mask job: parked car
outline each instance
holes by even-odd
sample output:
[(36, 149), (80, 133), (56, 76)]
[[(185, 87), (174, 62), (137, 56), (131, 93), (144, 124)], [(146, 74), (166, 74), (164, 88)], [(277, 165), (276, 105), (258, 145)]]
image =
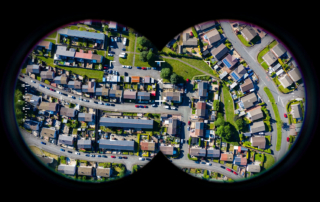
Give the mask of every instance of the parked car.
[(144, 158), (139, 158), (140, 161), (144, 161), (146, 159)]
[(31, 80), (31, 82), (36, 83), (34, 80)]
[(133, 67), (131, 66), (126, 67), (129, 69), (130, 69)]
[(284, 112), (284, 117), (287, 118), (287, 114), (285, 113)]
[(72, 151), (68, 151), (68, 153), (74, 153)]
[(117, 158), (122, 159), (122, 157), (120, 156)]
[(46, 145), (46, 143), (45, 142), (41, 142), (41, 144)]
[(144, 108), (148, 108), (148, 106), (144, 106)]
[(75, 152), (75, 154), (80, 155), (80, 153), (79, 152)]
[(200, 162), (199, 161), (195, 161), (196, 164), (200, 164)]
[(169, 109), (170, 109), (170, 106), (164, 106), (164, 108)]
[(141, 69), (141, 67), (137, 67), (137, 69)]
[(156, 104), (152, 104), (152, 107), (156, 107)]
[(65, 150), (61, 148), (60, 151), (65, 151)]
[(156, 67), (152, 67), (153, 71), (154, 70), (158, 69)]
[(20, 77), (25, 78), (23, 75), (19, 75)]
[(219, 166), (224, 169), (226, 168), (223, 166)]
[(238, 175), (238, 173), (234, 172), (232, 172), (236, 175)]
[(121, 158), (126, 159), (129, 157), (124, 156)]
[(40, 87), (46, 87), (44, 85), (40, 84), (39, 83)]
[(111, 156), (111, 158), (117, 158), (115, 156)]
[(109, 70), (109, 74), (112, 74), (114, 72), (111, 70)]
[(259, 132), (259, 135), (263, 135), (265, 133), (263, 132)]
[(190, 131), (190, 127), (188, 127), (187, 130)]
[(101, 157), (108, 158), (106, 157), (108, 156), (104, 155)]
[(151, 159), (150, 158), (146, 158), (146, 160), (151, 161)]
[(212, 163), (207, 163), (207, 165), (212, 166)]
[(101, 155), (97, 155), (97, 157), (101, 157)]
[(91, 157), (89, 156), (91, 155), (87, 154), (84, 156)]
[(291, 141), (290, 140), (289, 136), (288, 138), (287, 136), (287, 142)]
[(151, 70), (151, 67), (147, 67), (148, 70)]
[(191, 121), (188, 121), (188, 125), (192, 124), (191, 123)]
[(126, 68), (126, 66), (124, 65), (122, 65), (122, 68)]
[(135, 105), (136, 108), (139, 108), (139, 105)]
[(207, 164), (205, 162), (201, 162), (203, 164)]
[(178, 108), (175, 107), (171, 107), (172, 110), (176, 110)]
[(232, 170), (228, 168), (226, 168), (227, 171), (232, 172)]
[(95, 157), (96, 156), (92, 154), (91, 157)]
[(122, 51), (125, 51), (127, 49), (123, 48), (122, 47)]
[(190, 32), (190, 36), (193, 36), (193, 34), (191, 30)]

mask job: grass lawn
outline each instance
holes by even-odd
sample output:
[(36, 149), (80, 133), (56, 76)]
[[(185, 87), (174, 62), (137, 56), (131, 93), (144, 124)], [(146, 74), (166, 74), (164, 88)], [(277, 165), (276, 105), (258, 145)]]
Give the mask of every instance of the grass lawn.
[(222, 89), (223, 93), (224, 103), (225, 106), (224, 106), (226, 117), (226, 121), (230, 123), (236, 127), (237, 129), (237, 127), (233, 119), (234, 117), (234, 111), (233, 100), (227, 87), (228, 86), (223, 85)]
[(202, 60), (193, 59), (187, 58), (181, 58), (181, 60), (190, 64), (212, 75), (213, 75), (213, 71), (212, 70), (208, 65), (207, 63)]
[(267, 62), (264, 62), (261, 64), (264, 69), (267, 70), (269, 69), (269, 66), (265, 63)]
[(225, 165), (228, 167), (232, 169), (232, 163), (226, 163)]
[(215, 124), (213, 123), (208, 124), (210, 125), (210, 128), (208, 129), (213, 130), (215, 128)]
[(51, 33), (47, 38), (56, 38), (57, 34), (57, 30), (56, 32)]
[(275, 162), (274, 157), (272, 155), (266, 154), (265, 154), (264, 169), (269, 169)]
[[(129, 43), (127, 50), (131, 52), (134, 52), (135, 39), (136, 37), (134, 33), (129, 32), (129, 37), (128, 35)], [(126, 35), (121, 34), (124, 36)]]
[(166, 68), (167, 67), (173, 70), (171, 71), (173, 72), (180, 76), (184, 79), (184, 82), (188, 77), (188, 79), (192, 79), (195, 76), (199, 75), (203, 75), (203, 73), (181, 62), (173, 59), (170, 59), (164, 58), (165, 63), (163, 63), (161, 64), (162, 68)]
[(56, 160), (58, 160), (58, 155), (52, 154), (44, 150), (42, 150), (42, 151), (46, 156), (54, 158)]
[(276, 104), (273, 96), (270, 91), (267, 87), (264, 87), (264, 91), (265, 91), (272, 105), (275, 116), (275, 117), (277, 124), (277, 135), (276, 150), (279, 151), (281, 147), (281, 140), (282, 134), (281, 130), (282, 126), (280, 122), (281, 121), (277, 105)]
[(237, 34), (238, 37), (243, 44), (248, 47), (251, 47), (253, 45), (250, 45), (248, 41), (240, 34)]
[(238, 169), (238, 166), (237, 165), (233, 165), (233, 169), (236, 170)]
[(175, 52), (170, 49), (166, 47), (165, 47), (160, 51), (167, 53), (167, 54), (172, 53), (177, 53)]
[(261, 64), (263, 61), (262, 57), (271, 49), (277, 44), (277, 41), (275, 40), (272, 42), (258, 54), (257, 59), (258, 57), (258, 62)]
[[(128, 53), (126, 58), (120, 58), (119, 56), (119, 62), (123, 65), (127, 65), (132, 66), (133, 64), (133, 53)], [(137, 55), (136, 56), (137, 58)]]
[(219, 163), (219, 159), (213, 159), (213, 162)]
[(36, 79), (39, 81), (41, 81), (41, 77), (40, 76), (36, 76)]
[(21, 73), (26, 74), (26, 67), (21, 69)]
[(91, 78), (96, 79), (96, 82), (102, 82), (103, 75), (104, 75), (103, 71), (92, 70), (88, 69), (78, 68), (74, 68), (58, 66), (58, 68), (64, 69), (68, 71), (70, 70), (74, 73), (80, 75), (80, 76), (87, 75), (88, 78)]
[(49, 41), (54, 44), (56, 44), (56, 40), (50, 39), (45, 39), (42, 41)]
[[(144, 62), (140, 61), (139, 56), (140, 58), (140, 54), (136, 54), (135, 57), (135, 66), (144, 67), (156, 67), (157, 65), (154, 61), (150, 63), (147, 61), (148, 62)], [(144, 71), (143, 69), (142, 71)], [(162, 67), (162, 64), (161, 65)]]

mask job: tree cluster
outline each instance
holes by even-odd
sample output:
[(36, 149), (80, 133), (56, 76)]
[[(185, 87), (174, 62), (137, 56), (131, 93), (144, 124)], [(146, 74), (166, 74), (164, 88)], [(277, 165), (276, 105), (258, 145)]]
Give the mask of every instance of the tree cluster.
[(232, 131), (229, 123), (224, 121), (223, 118), (219, 117), (215, 122), (215, 125), (218, 126), (217, 129), (216, 134), (221, 137), (225, 138), (226, 140), (230, 140), (232, 136)]

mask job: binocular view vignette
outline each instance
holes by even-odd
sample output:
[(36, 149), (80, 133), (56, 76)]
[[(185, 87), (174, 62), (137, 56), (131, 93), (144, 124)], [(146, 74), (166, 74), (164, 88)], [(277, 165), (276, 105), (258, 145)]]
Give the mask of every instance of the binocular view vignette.
[(15, 116), (23, 139), (32, 153), (53, 172), (72, 180), (99, 183), (119, 179), (138, 171), (151, 160), (160, 151), (176, 166), (192, 176), (213, 182), (232, 182), (249, 179), (269, 169), (286, 155), (300, 132), (305, 114), (305, 91), (303, 79), (298, 65), (289, 49), (273, 35), (260, 27), (247, 22), (229, 19), (223, 19), (204, 22), (190, 27), (173, 38), (162, 50), (158, 50), (149, 40), (131, 28), (113, 21), (101, 20), (85, 20), (71, 23), (58, 28), (47, 35), (30, 50), (18, 76), (14, 96)]

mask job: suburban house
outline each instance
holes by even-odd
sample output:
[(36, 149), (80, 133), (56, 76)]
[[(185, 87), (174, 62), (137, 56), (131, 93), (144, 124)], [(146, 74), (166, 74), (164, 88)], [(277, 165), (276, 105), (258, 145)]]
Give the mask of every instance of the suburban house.
[(92, 168), (94, 167), (90, 166), (79, 166), (78, 169), (78, 176), (92, 176), (92, 171), (93, 169)]
[(250, 141), (252, 146), (257, 147), (260, 149), (265, 149), (266, 142), (266, 138), (263, 136), (257, 136), (255, 137), (251, 137)]
[(262, 59), (269, 65), (267, 66), (272, 66), (270, 67), (274, 66), (277, 61), (278, 61), (274, 54), (270, 51), (268, 52), (263, 56), (262, 55)]
[(54, 80), (54, 81), (56, 84), (60, 84), (63, 85), (68, 84), (68, 78), (64, 73), (63, 75), (55, 77)]
[(241, 33), (244, 38), (249, 42), (259, 34), (250, 26), (246, 26), (245, 28), (241, 30)]
[(95, 82), (88, 82), (88, 85), (82, 85), (82, 92), (89, 93), (95, 93), (95, 84), (96, 86)]
[(76, 169), (76, 165), (70, 165), (60, 164), (58, 167), (58, 172), (63, 173), (61, 174), (71, 175), (75, 175)]
[(207, 82), (203, 81), (202, 81), (198, 83), (198, 94), (200, 99), (203, 98), (205, 99), (208, 95), (208, 86), (209, 86)]
[(245, 93), (249, 91), (254, 88), (254, 85), (251, 79), (250, 80), (250, 76), (249, 78), (245, 79), (243, 84), (240, 85), (240, 90), (241, 88), (242, 93)]
[(150, 93), (148, 92), (143, 92), (139, 91), (137, 94), (137, 99), (140, 100), (150, 100)]
[(117, 150), (134, 151), (134, 141), (130, 141), (114, 140), (104, 139), (100, 139), (99, 142), (99, 149), (113, 150)]
[(282, 44), (278, 43), (278, 44), (274, 46), (271, 50), (274, 54), (275, 56), (279, 58), (285, 54), (286, 53), (286, 49), (284, 48)]
[(207, 147), (207, 157), (210, 158), (219, 158), (220, 156), (220, 149), (214, 149), (211, 147)]
[(68, 84), (68, 88), (75, 89), (81, 89), (82, 83), (82, 82), (76, 80), (74, 81), (69, 81)]
[(53, 127), (49, 128), (42, 128), (41, 131), (41, 137), (42, 135), (44, 139), (50, 141), (52, 139), (57, 139), (58, 131)]
[(151, 77), (149, 76), (144, 76), (146, 77), (142, 78), (142, 83), (151, 83)]
[(48, 52), (52, 50), (52, 42), (48, 41), (43, 41), (45, 40), (41, 41), (41, 42), (37, 44), (37, 48), (39, 49), (43, 49), (43, 48)]
[(90, 122), (94, 121), (94, 114), (88, 113), (79, 113), (78, 116), (78, 121), (81, 121)]
[(248, 111), (247, 114), (249, 118), (251, 121), (255, 121), (259, 119), (263, 118), (263, 113), (261, 109), (261, 107), (260, 107), (258, 108), (257, 108), (253, 110)]
[(165, 155), (173, 155), (175, 153), (174, 148), (175, 147), (170, 146), (172, 145), (168, 146), (161, 145), (159, 148), (161, 152)]
[(28, 120), (30, 121), (25, 121), (23, 124), (23, 126), (27, 129), (35, 131), (39, 131), (40, 127), (40, 123), (36, 121)]
[(138, 76), (131, 76), (131, 82), (134, 83), (140, 83), (140, 77)]
[(255, 165), (251, 164), (253, 165), (248, 165), (247, 167), (247, 171), (250, 172), (260, 172), (261, 168), (260, 169), (260, 165)]
[(195, 127), (195, 135), (198, 137), (203, 137), (204, 135), (204, 123), (202, 122), (196, 122)]
[(66, 116), (72, 118), (74, 118), (76, 114), (77, 110), (72, 108), (61, 107), (60, 111), (60, 115), (62, 116)]
[(56, 74), (52, 71), (48, 70), (49, 71), (41, 71), (40, 76), (42, 81), (45, 80), (53, 80), (55, 75)]
[(70, 48), (68, 51), (66, 46), (57, 46), (57, 49), (55, 54), (54, 55), (54, 60), (56, 64), (60, 65), (75, 66), (74, 62), (82, 62), (82, 63), (86, 62), (90, 64), (95, 63), (102, 63), (103, 61), (103, 56), (97, 54), (93, 54), (92, 51), (88, 51), (88, 53), (84, 53), (83, 50), (80, 50), (80, 52), (75, 52), (77, 51), (73, 48)]
[(296, 128), (295, 130), (295, 126), (296, 125), (293, 124), (289, 125), (289, 135), (295, 135), (293, 136), (297, 135)]
[(141, 150), (146, 151), (154, 151), (155, 149), (155, 142), (151, 142), (141, 141), (140, 144), (141, 148), (140, 146)]
[(234, 69), (234, 71), (229, 74), (232, 76), (232, 77), (234, 81), (238, 82), (242, 80), (244, 76), (247, 72), (244, 66), (242, 64), (240, 65)]
[(30, 93), (26, 93), (24, 97), (25, 97), (25, 101), (30, 103), (33, 107), (37, 107), (41, 102), (41, 97), (34, 95)]
[(197, 25), (194, 26), (197, 32), (200, 33), (207, 31), (214, 28), (216, 26), (216, 22), (214, 21), (209, 21), (207, 22), (201, 23)]
[(123, 94), (124, 94), (123, 97), (123, 99), (131, 99), (135, 100), (137, 95), (137, 91), (135, 91), (125, 90)]
[(58, 104), (56, 103), (45, 102), (41, 102), (41, 103), (38, 108), (39, 110), (43, 110), (49, 112), (47, 113), (54, 114), (56, 111), (57, 113), (58, 108)]
[(265, 126), (263, 121), (262, 120), (260, 121), (254, 122), (250, 127), (251, 131), (249, 132), (253, 133), (264, 132), (265, 130)]
[(111, 21), (110, 22), (108, 28), (112, 30), (117, 30), (117, 22)]
[(295, 129), (298, 134), (301, 130), (302, 124), (303, 123), (295, 123), (297, 124), (293, 124), (295, 125)]
[(238, 60), (235, 56), (231, 55), (229, 53), (223, 58), (225, 59), (222, 59), (223, 64), (229, 69), (232, 69), (238, 62)]
[(292, 85), (293, 83), (293, 82), (287, 74), (285, 74), (285, 75), (278, 79), (281, 84), (284, 88), (286, 88)]
[(100, 126), (111, 127), (127, 128), (146, 129), (153, 129), (153, 120), (132, 119), (115, 118), (101, 117), (100, 120)]
[(220, 80), (221, 79), (225, 78), (228, 74), (226, 71), (224, 71), (220, 74), (219, 75)]
[(206, 150), (205, 148), (201, 148), (193, 147), (191, 148), (190, 149), (190, 155), (193, 156), (205, 157), (206, 155)]
[(26, 70), (27, 75), (30, 71), (31, 74), (39, 74), (40, 72), (40, 70), (39, 65), (38, 65), (32, 64), (34, 65), (27, 65)]
[[(65, 37), (72, 37), (72, 40), (78, 41), (80, 39), (85, 39), (94, 44), (93, 48), (105, 49), (104, 48), (105, 35), (102, 33), (97, 33), (85, 31), (81, 31), (68, 29), (61, 29), (57, 32), (60, 36), (60, 38)], [(72, 44), (71, 41), (70, 44)]]
[(291, 109), (292, 118), (299, 119), (303, 116), (302, 115), (300, 103), (296, 103), (298, 104), (292, 104), (290, 105)]
[(196, 37), (191, 37), (189, 33), (185, 32), (184, 34), (183, 32), (183, 46), (186, 47), (197, 47), (198, 45), (198, 41)]
[(298, 80), (302, 79), (301, 73), (299, 69), (297, 68), (295, 68), (290, 71), (288, 73), (292, 80), (295, 82), (300, 81)]
[(110, 177), (112, 174), (112, 169), (110, 168), (103, 168), (99, 167), (97, 168), (96, 169), (96, 176), (99, 177)]
[(220, 33), (216, 30), (218, 29), (212, 29), (212, 30), (206, 33), (203, 37), (205, 40), (206, 41), (211, 45), (213, 45), (211, 46), (215, 45), (215, 43), (221, 40), (221, 38)]
[(58, 145), (65, 144), (63, 145), (73, 146), (74, 141), (74, 137), (73, 136), (63, 135), (59, 135), (58, 141)]
[(211, 50), (211, 53), (214, 58), (219, 61), (223, 58), (229, 53), (229, 50), (223, 43), (218, 46), (218, 47)]
[(247, 158), (245, 157), (235, 157), (234, 160), (233, 164), (240, 166), (246, 166), (247, 164)]
[(169, 118), (168, 121), (169, 122), (167, 132), (169, 135), (175, 135), (177, 132), (178, 119), (174, 118)]
[(204, 117), (206, 113), (205, 114), (206, 110), (206, 102), (199, 102), (201, 101), (197, 102), (196, 107), (196, 115), (200, 117), (200, 116), (203, 117)]
[(252, 94), (249, 94), (245, 96), (241, 97), (241, 99), (240, 106), (245, 109), (248, 109), (254, 106), (254, 103), (258, 101), (257, 98), (256, 94), (254, 93), (250, 93)]
[(91, 140), (87, 140), (81, 139), (79, 140), (77, 140), (77, 145), (78, 149), (91, 149), (91, 142), (92, 144)]
[(163, 95), (163, 99), (167, 101), (166, 102), (180, 103), (182, 100), (181, 93), (179, 92), (164, 92)]
[[(117, 82), (115, 83), (120, 82), (120, 76), (112, 75), (108, 75), (106, 78), (107, 78), (107, 82)], [(105, 77), (103, 78), (103, 82), (105, 82)]]
[(277, 76), (278, 75), (281, 75), (279, 74), (283, 72), (282, 67), (280, 63), (278, 63), (272, 67), (269, 67), (269, 69), (271, 72), (275, 72)]
[(108, 97), (109, 95), (109, 88), (102, 87), (100, 88), (96, 88), (96, 90), (95, 95), (98, 96), (103, 96)]
[(233, 154), (222, 153), (220, 159), (222, 161), (233, 161)]
[(109, 93), (109, 97), (112, 98), (116, 99), (121, 98), (122, 98), (122, 92), (124, 91), (120, 90), (110, 90)]

